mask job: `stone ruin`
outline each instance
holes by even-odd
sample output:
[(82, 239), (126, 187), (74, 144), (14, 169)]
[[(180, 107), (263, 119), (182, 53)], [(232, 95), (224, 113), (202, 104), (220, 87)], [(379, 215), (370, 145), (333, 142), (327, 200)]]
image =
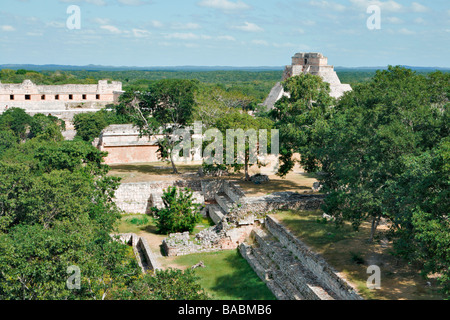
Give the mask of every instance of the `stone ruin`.
[[(292, 64), (286, 67), (283, 76), (282, 81), (294, 76), (308, 73), (314, 75), (320, 76), (324, 81), (330, 83), (330, 96), (339, 99), (345, 92), (353, 90), (349, 84), (342, 84), (335, 71), (333, 66), (328, 65), (328, 58), (319, 53), (296, 53), (292, 58)], [(268, 110), (273, 109), (275, 103), (283, 97), (289, 95), (284, 90), (280, 82), (278, 82), (272, 89), (270, 93), (262, 105), (266, 107)]]
[(318, 210), (323, 202), (323, 195), (309, 195), (290, 192), (280, 192), (260, 197), (247, 197), (240, 187), (231, 181), (225, 180), (201, 181), (203, 193), (206, 205), (206, 212), (216, 225), (198, 233), (194, 238), (187, 233), (181, 234), (171, 234), (163, 242), (163, 249), (166, 255), (171, 256), (183, 255), (195, 253), (235, 249), (248, 238), (253, 229), (264, 223), (264, 219), (267, 214), (278, 210)]
[(161, 267), (152, 251), (149, 246), (146, 239), (142, 237), (140, 237), (133, 233), (127, 233), (125, 234), (112, 234), (111, 237), (123, 243), (131, 246), (132, 248), (139, 266), (141, 267), (142, 272), (146, 273), (152, 271), (161, 269)]
[[(324, 259), (309, 248), (269, 214), (279, 210), (319, 210), (326, 196), (318, 194), (301, 194), (293, 192), (278, 192), (260, 197), (247, 197), (240, 187), (230, 180), (206, 180), (184, 181), (140, 183), (138, 189), (145, 192), (144, 198), (153, 205), (160, 195), (150, 192), (172, 184), (181, 187), (193, 187), (200, 196), (199, 201), (205, 205), (204, 215), (209, 215), (216, 225), (201, 231), (195, 235), (190, 235), (189, 232), (171, 234), (163, 240), (162, 250), (166, 256), (175, 256), (237, 249), (257, 274), (279, 300), (362, 300), (356, 290), (338, 272), (328, 265)], [(124, 242), (132, 244), (139, 263), (144, 270), (160, 268), (145, 240), (132, 234), (120, 235)], [(135, 194), (138, 193), (135, 184), (131, 186), (120, 186)], [(140, 198), (138, 207), (145, 208)], [(131, 207), (136, 208), (132, 203), (128, 203)]]
[(90, 84), (86, 85), (80, 84), (48, 85), (36, 85), (30, 80), (25, 80), (21, 84), (2, 84), (0, 81), (0, 113), (10, 108), (16, 107), (21, 108), (31, 115), (39, 113), (56, 116), (67, 121), (71, 121), (76, 113), (91, 112), (95, 112), (110, 104), (117, 103), (122, 92), (122, 82), (114, 81), (110, 83), (106, 80), (101, 80), (96, 84)]

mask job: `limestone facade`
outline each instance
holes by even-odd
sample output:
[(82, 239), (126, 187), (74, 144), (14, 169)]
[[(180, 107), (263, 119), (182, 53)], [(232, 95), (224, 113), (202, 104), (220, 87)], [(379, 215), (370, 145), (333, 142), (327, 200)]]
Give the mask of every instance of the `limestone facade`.
[[(136, 163), (157, 162), (161, 160), (158, 156), (158, 148), (157, 141), (165, 137), (161, 134), (157, 134), (150, 137), (146, 136), (141, 136), (138, 128), (131, 124), (120, 124), (118, 125), (110, 125), (102, 131), (99, 138), (93, 141), (93, 145), (101, 151), (109, 152), (104, 162), (107, 164), (125, 164)], [(195, 161), (201, 161), (202, 159), (199, 155), (199, 150), (194, 148), (195, 152), (191, 157), (190, 160)], [(177, 162), (182, 162), (183, 158), (174, 155), (174, 160)], [(198, 138), (198, 135), (193, 134), (193, 139)]]
[(2, 84), (0, 81), (0, 113), (9, 108), (17, 107), (25, 110), (32, 115), (37, 113), (50, 114), (69, 120), (77, 113), (99, 110), (109, 104), (117, 103), (122, 92), (122, 83), (113, 81), (111, 84), (106, 80), (100, 80), (98, 84), (86, 85), (73, 84), (57, 85), (37, 85), (29, 80), (25, 80), (20, 84)]

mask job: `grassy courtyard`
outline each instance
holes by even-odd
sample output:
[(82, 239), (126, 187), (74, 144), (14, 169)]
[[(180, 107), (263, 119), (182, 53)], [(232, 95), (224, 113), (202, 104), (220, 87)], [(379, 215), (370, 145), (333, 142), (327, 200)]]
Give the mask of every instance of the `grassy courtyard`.
[[(122, 217), (118, 226), (118, 233), (135, 233), (146, 239), (163, 268), (170, 268), (187, 269), (203, 260), (205, 268), (197, 268), (196, 273), (199, 278), (199, 282), (208, 294), (215, 300), (273, 300), (275, 298), (264, 282), (260, 280), (256, 274), (247, 262), (236, 249), (213, 253), (195, 254), (176, 257), (166, 257), (162, 255), (160, 247), (162, 240), (168, 235), (161, 235), (156, 233), (156, 227), (150, 216), (142, 215), (127, 215)], [(194, 234), (212, 225), (212, 220), (204, 218), (195, 228)]]
[(237, 250), (228, 250), (224, 251), (212, 253), (195, 254), (170, 258), (166, 258), (168, 261), (161, 261), (170, 267), (188, 268), (202, 261), (206, 267), (196, 269), (196, 274), (198, 275), (200, 284), (211, 297), (216, 300), (276, 300), (274, 296), (264, 283), (259, 278), (244, 258), (240, 254)]

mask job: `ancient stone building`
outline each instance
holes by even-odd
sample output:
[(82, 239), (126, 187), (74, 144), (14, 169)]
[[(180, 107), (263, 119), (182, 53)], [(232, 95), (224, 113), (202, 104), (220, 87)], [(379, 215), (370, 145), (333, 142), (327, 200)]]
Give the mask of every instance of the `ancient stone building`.
[(108, 156), (104, 159), (106, 164), (122, 164), (133, 163), (154, 162), (158, 161), (157, 152), (158, 148), (157, 143), (158, 137), (154, 136), (151, 140), (148, 136), (139, 137), (139, 129), (131, 124), (124, 124), (122, 125), (110, 125), (102, 131), (99, 138), (94, 140), (94, 144), (99, 150), (108, 152)]
[[(100, 151), (104, 151), (108, 152), (108, 156), (105, 159), (106, 164), (124, 164), (137, 163), (154, 162), (161, 161), (158, 157), (158, 146), (157, 144), (158, 140), (165, 137), (162, 135), (154, 135), (150, 138), (147, 136), (140, 136), (139, 129), (131, 124), (121, 124), (119, 125), (110, 125), (102, 131), (99, 138), (94, 140), (93, 145), (97, 147)], [(190, 159), (193, 161), (201, 161), (202, 159), (198, 149), (194, 149), (195, 152)], [(181, 162), (184, 160), (178, 156), (174, 156), (174, 160), (177, 162)], [(192, 138), (199, 138), (199, 136), (194, 134)]]
[(65, 120), (71, 120), (76, 113), (97, 111), (109, 104), (116, 103), (123, 92), (121, 82), (114, 82), (110, 83), (106, 80), (100, 80), (98, 84), (88, 85), (71, 84), (61, 85), (36, 85), (31, 80), (26, 80), (20, 84), (2, 84), (0, 81), (0, 113), (11, 107), (22, 108), (32, 115), (37, 113), (50, 114), (57, 116)]
[[(321, 53), (296, 53), (292, 58), (292, 65), (286, 66), (282, 80), (284, 81), (290, 77), (308, 73), (313, 75), (317, 75), (330, 84), (330, 95), (335, 98), (339, 98), (347, 91), (353, 90), (349, 84), (342, 84), (335, 71), (333, 66), (328, 65), (328, 58), (323, 56)], [(265, 106), (269, 109), (272, 109), (274, 105), (283, 95), (287, 95), (283, 89), (281, 83), (277, 83), (271, 91), (269, 95), (263, 104)]]

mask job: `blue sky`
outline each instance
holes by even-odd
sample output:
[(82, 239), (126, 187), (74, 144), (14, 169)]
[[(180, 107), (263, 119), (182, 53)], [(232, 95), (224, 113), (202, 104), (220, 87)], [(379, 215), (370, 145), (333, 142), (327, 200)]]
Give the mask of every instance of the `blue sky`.
[[(267, 1), (263, 0), (47, 0), (2, 0), (0, 10), (0, 64), (12, 63), (23, 64), (61, 64), (80, 65), (95, 64), (117, 66), (280, 66), (290, 64), (290, 57), (297, 52), (321, 52), (329, 58), (329, 64), (348, 67), (365, 66), (405, 65), (450, 67), (450, 5), (448, 0), (418, 1), (386, 0), (342, 0), (338, 1), (308, 0)], [(377, 5), (381, 10), (381, 30), (368, 30), (366, 21), (372, 15), (366, 11), (369, 5)], [(67, 9), (70, 5), (77, 5), (81, 11), (81, 29), (70, 30), (66, 24), (68, 18)]]

